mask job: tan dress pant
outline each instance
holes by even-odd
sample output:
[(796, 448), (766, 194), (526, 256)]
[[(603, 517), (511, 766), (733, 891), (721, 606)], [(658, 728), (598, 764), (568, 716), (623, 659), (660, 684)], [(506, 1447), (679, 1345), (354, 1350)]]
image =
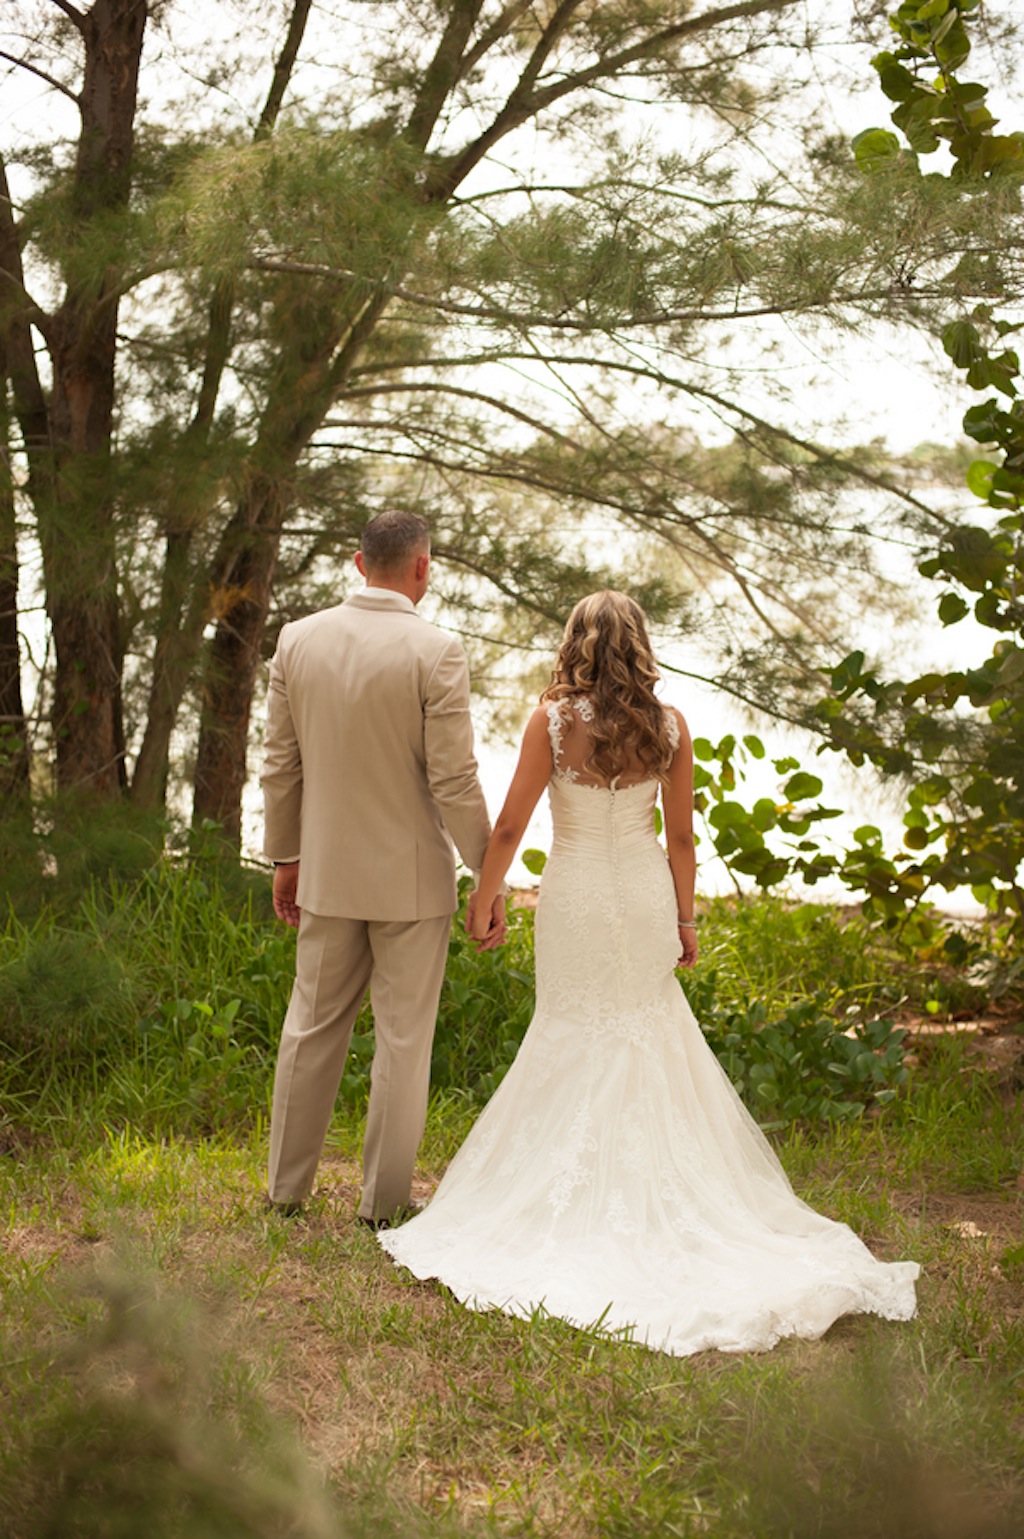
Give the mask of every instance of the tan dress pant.
[(425, 1127), (432, 1045), (452, 917), (445, 915), (414, 921), (371, 921), (319, 916), (304, 909), (297, 944), (296, 978), (283, 1027), (275, 1077), (268, 1172), (268, 1193), (273, 1202), (301, 1201), (310, 1194), (334, 1107), (356, 1017), (369, 984), (374, 1021), (375, 1044), (363, 1155), (363, 1190), (359, 1214), (371, 1219), (387, 1218), (409, 1200), (415, 1158)]

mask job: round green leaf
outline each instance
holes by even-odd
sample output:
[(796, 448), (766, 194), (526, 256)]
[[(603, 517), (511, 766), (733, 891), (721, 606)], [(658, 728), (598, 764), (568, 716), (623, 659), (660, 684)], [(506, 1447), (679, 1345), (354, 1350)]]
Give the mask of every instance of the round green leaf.
[(956, 12), (950, 12), (939, 25), (933, 45), (936, 58), (945, 71), (956, 70), (967, 58), (972, 48), (966, 32)]
[(881, 86), (885, 94), (893, 101), (902, 102), (909, 99), (917, 87), (916, 79), (905, 67), (896, 62), (891, 54), (884, 56), (890, 62), (880, 65), (878, 60), (873, 61), (878, 72)]
[(771, 798), (760, 798), (755, 802), (752, 812), (752, 819), (756, 828), (763, 833), (774, 827), (777, 820), (777, 811), (775, 803)]
[(992, 489), (993, 478), (996, 468), (992, 462), (985, 460), (976, 460), (971, 463), (966, 474), (966, 482), (969, 489), (973, 494), (983, 500), (987, 500)]
[(938, 607), (938, 614), (941, 622), (944, 626), (954, 624), (963, 618), (969, 611), (969, 606), (960, 596), (947, 591), (941, 598)]
[(944, 350), (958, 368), (968, 368), (986, 356), (984, 347), (977, 329), (969, 320), (958, 320), (946, 326), (942, 334), (942, 343)]
[(870, 128), (856, 135), (851, 143), (858, 166), (869, 173), (893, 162), (900, 152), (900, 141), (891, 131), (880, 128)]
[(784, 789), (784, 793), (789, 801), (793, 802), (820, 795), (823, 788), (823, 781), (818, 777), (803, 771), (799, 771), (786, 782)]
[(708, 816), (708, 820), (715, 829), (722, 829), (748, 823), (749, 815), (746, 809), (738, 802), (724, 801), (713, 807)]

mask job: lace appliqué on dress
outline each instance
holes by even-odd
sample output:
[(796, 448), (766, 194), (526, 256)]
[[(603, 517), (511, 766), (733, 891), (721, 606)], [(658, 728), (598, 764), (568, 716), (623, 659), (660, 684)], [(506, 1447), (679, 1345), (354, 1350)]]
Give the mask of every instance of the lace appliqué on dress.
[[(575, 712), (584, 724), (591, 724), (595, 718), (595, 708), (592, 700), (587, 696), (576, 696), (558, 701), (548, 702), (546, 709), (548, 734), (551, 748), (553, 771), (553, 778), (563, 783), (583, 783), (580, 770), (564, 762), (564, 739), (569, 726), (568, 712)], [(672, 708), (664, 707), (666, 732), (673, 754), (678, 750), (681, 738), (678, 719)]]
[(563, 709), (575, 710), (583, 722), (590, 724), (595, 718), (593, 702), (586, 696), (577, 696), (566, 700), (549, 702), (546, 708), (548, 731), (552, 754), (553, 776), (564, 783), (579, 783), (580, 775), (578, 770), (563, 763), (564, 734), (567, 724)]
[(564, 727), (561, 704), (552, 700), (546, 707), (548, 734), (551, 747), (553, 770), (554, 777), (571, 782), (579, 779), (576, 770), (562, 768), (560, 763), (563, 747)]

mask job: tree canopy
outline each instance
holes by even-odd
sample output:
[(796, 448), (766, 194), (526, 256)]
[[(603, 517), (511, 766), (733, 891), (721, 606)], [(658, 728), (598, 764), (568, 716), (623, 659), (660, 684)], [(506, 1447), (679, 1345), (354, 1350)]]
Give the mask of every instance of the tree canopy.
[[(18, 528), (38, 539), (51, 649), (40, 696), (50, 736), (34, 737), (37, 785), (52, 759), (58, 786), (162, 807), (170, 780), (194, 786), (194, 812), (236, 836), (254, 691), (278, 623), (334, 594), (365, 519), (394, 501), (426, 511), (433, 525), (440, 602), (474, 647), (478, 675), (497, 691), (508, 647), (527, 662), (549, 644), (572, 600), (603, 581), (630, 587), (666, 629), (699, 633), (733, 690), (782, 713), (803, 714), (884, 582), (870, 552), (878, 536), (935, 544), (950, 516), (876, 449), (843, 448), (800, 424), (772, 367), (787, 340), (891, 324), (926, 331), (956, 303), (991, 302), (1019, 289), (1020, 223), (1015, 183), (991, 177), (970, 199), (947, 177), (870, 178), (815, 116), (832, 58), (796, 0), (697, 5), (678, 0), (312, 4), (191, 8), (181, 0), (16, 0), (3, 19), (0, 50), (25, 104), (7, 119), (0, 169), (0, 324), (6, 472), (0, 480), (0, 699), (10, 785), (28, 785), (28, 737), (20, 696)], [(836, 8), (837, 25), (880, 35), (875, 6)]]

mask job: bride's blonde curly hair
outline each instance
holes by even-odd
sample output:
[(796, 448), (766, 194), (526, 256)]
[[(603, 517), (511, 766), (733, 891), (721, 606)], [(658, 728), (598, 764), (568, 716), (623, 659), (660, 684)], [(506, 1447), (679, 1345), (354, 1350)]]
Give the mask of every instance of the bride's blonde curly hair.
[(579, 601), (570, 614), (550, 682), (541, 695), (541, 702), (563, 702), (586, 695), (593, 708), (593, 719), (589, 724), (592, 744), (584, 768), (609, 781), (639, 762), (647, 773), (665, 781), (674, 753), (665, 713), (653, 690), (659, 679), (642, 609), (630, 596), (616, 590), (601, 590)]

